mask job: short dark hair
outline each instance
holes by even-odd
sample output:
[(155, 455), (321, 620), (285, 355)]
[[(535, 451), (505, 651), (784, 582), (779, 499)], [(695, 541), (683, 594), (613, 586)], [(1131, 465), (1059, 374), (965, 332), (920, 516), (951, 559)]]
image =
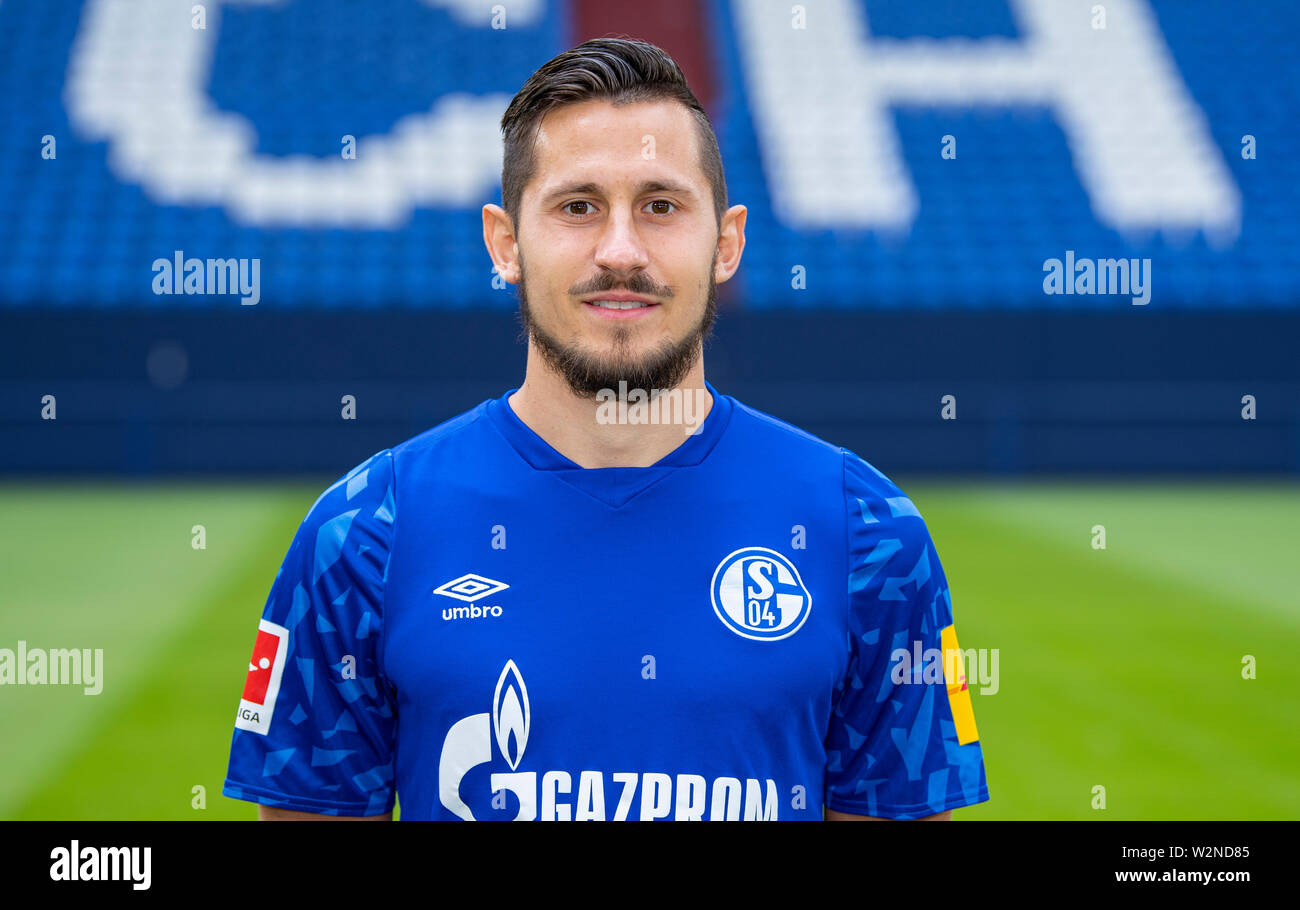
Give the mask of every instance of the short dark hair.
[(532, 74), (511, 101), (500, 121), (504, 139), (502, 179), (503, 208), (517, 224), (523, 189), (536, 173), (535, 143), (540, 122), (548, 112), (562, 105), (603, 98), (617, 106), (661, 99), (677, 100), (688, 108), (695, 119), (699, 141), (701, 169), (711, 183), (716, 220), (720, 223), (727, 206), (725, 180), (719, 147), (709, 119), (676, 62), (660, 48), (647, 42), (620, 38), (594, 38), (550, 59)]

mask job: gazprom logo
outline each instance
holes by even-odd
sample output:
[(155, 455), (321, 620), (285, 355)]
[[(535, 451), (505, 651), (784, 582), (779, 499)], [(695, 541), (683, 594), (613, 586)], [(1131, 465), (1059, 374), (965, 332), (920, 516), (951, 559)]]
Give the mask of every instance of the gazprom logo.
[(719, 619), (736, 634), (753, 640), (768, 641), (784, 639), (795, 633), (802, 625), (810, 613), (812, 598), (794, 565), (780, 553), (763, 547), (746, 547), (733, 552), (723, 559), (715, 570), (711, 584), (712, 605)]
[(491, 793), (509, 789), (518, 799), (517, 820), (534, 820), (537, 816), (537, 773), (517, 771), (527, 743), (531, 719), (528, 695), (519, 669), (513, 660), (508, 660), (497, 681), (490, 714), (486, 712), (460, 718), (448, 731), (439, 760), (439, 797), (442, 805), (461, 819), (474, 820), (473, 810), (460, 795), (461, 782), (470, 770), (493, 761), (492, 744), (495, 739), (501, 757), (510, 766), (511, 772), (492, 772), (489, 779)]
[(492, 721), (496, 741), (501, 754), (513, 770), (517, 770), (527, 743), (530, 721), (530, 713), (526, 688), (515, 664), (511, 659), (506, 665), (497, 683), (494, 695)]
[[(577, 749), (578, 772), (559, 768), (519, 771), (530, 735), (531, 715), (528, 692), (515, 661), (508, 659), (496, 683), (490, 710), (458, 719), (446, 733), (438, 765), (438, 793), (441, 806), (460, 819), (498, 818), (516, 802), (514, 820), (582, 821), (675, 819), (680, 820), (779, 820), (780, 802), (775, 778), (716, 776), (711, 780), (701, 773), (628, 770), (628, 764), (620, 760), (617, 771), (592, 769), (581, 755), (581, 747), (552, 740), (546, 751)], [(461, 787), (469, 776), (470, 801), (461, 796)], [(538, 766), (535, 747), (527, 764)]]

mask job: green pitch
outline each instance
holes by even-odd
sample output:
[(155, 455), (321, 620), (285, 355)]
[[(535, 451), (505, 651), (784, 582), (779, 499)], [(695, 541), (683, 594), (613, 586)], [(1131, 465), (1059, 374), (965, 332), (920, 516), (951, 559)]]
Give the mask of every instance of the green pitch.
[[(992, 801), (955, 812), (959, 818), (1149, 819), (1300, 818), (1300, 712), (1295, 695), (1295, 644), (1300, 638), (1300, 486), (1278, 484), (960, 483), (897, 479), (927, 520), (950, 584), (960, 644), (964, 649), (997, 649), (997, 692), (972, 678), (972, 699), (986, 763)], [(0, 648), (90, 648), (104, 651), (103, 690), (92, 696), (75, 686), (0, 686), (0, 819), (248, 819), (256, 808), (220, 795), (236, 707), (255, 630), (269, 587), (300, 519), (330, 478), (316, 484), (0, 485)], [(203, 525), (207, 548), (191, 547), (195, 525)], [(1106, 549), (1094, 549), (1094, 525), (1104, 525)], [(1257, 679), (1242, 678), (1245, 656), (1254, 657)]]

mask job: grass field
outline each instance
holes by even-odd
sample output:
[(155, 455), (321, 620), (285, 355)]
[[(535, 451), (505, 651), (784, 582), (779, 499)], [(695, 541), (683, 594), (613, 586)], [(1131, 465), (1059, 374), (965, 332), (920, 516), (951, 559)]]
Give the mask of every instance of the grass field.
[[(1300, 711), (1295, 694), (1300, 618), (1300, 486), (1279, 484), (959, 483), (897, 479), (926, 518), (949, 580), (962, 648), (998, 648), (998, 692), (973, 695), (992, 801), (957, 813), (956, 818), (1145, 819), (1300, 818)], [(0, 485), (0, 647), (102, 648), (106, 654), (103, 692), (90, 697), (74, 686), (0, 686), (0, 819), (247, 819), (256, 808), (220, 795), (237, 701), (258, 618), (275, 572), (301, 517), (329, 480), (320, 483)], [(192, 527), (204, 525), (207, 549), (191, 548)], [(1106, 550), (1092, 548), (1092, 527), (1105, 525)], [(1242, 679), (1243, 656), (1255, 657), (1258, 678)], [(1092, 808), (1096, 786), (1105, 787), (1106, 809)], [(205, 788), (205, 808), (196, 808), (196, 787)]]

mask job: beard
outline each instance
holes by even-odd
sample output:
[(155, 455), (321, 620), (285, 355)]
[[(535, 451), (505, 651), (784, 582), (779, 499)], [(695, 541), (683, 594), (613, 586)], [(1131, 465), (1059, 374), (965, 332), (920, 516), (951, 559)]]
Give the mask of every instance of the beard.
[[(649, 352), (638, 356), (632, 353), (633, 329), (617, 325), (613, 326), (613, 351), (609, 354), (597, 354), (585, 350), (575, 343), (565, 344), (547, 332), (534, 317), (528, 303), (523, 258), (520, 253), (520, 278), (518, 283), (519, 315), (525, 337), (531, 340), (546, 363), (563, 378), (577, 397), (595, 399), (598, 392), (608, 389), (618, 393), (622, 381), (628, 390), (640, 389), (652, 394), (674, 388), (682, 381), (701, 356), (703, 343), (710, 338), (716, 315), (716, 287), (712, 264), (709, 270), (706, 303), (702, 317), (684, 337), (678, 340), (665, 340)], [(638, 272), (625, 285), (626, 291), (657, 296), (653, 283)], [(605, 272), (598, 287), (591, 288), (587, 293), (615, 290), (615, 282)], [(715, 249), (714, 264), (719, 253)]]

